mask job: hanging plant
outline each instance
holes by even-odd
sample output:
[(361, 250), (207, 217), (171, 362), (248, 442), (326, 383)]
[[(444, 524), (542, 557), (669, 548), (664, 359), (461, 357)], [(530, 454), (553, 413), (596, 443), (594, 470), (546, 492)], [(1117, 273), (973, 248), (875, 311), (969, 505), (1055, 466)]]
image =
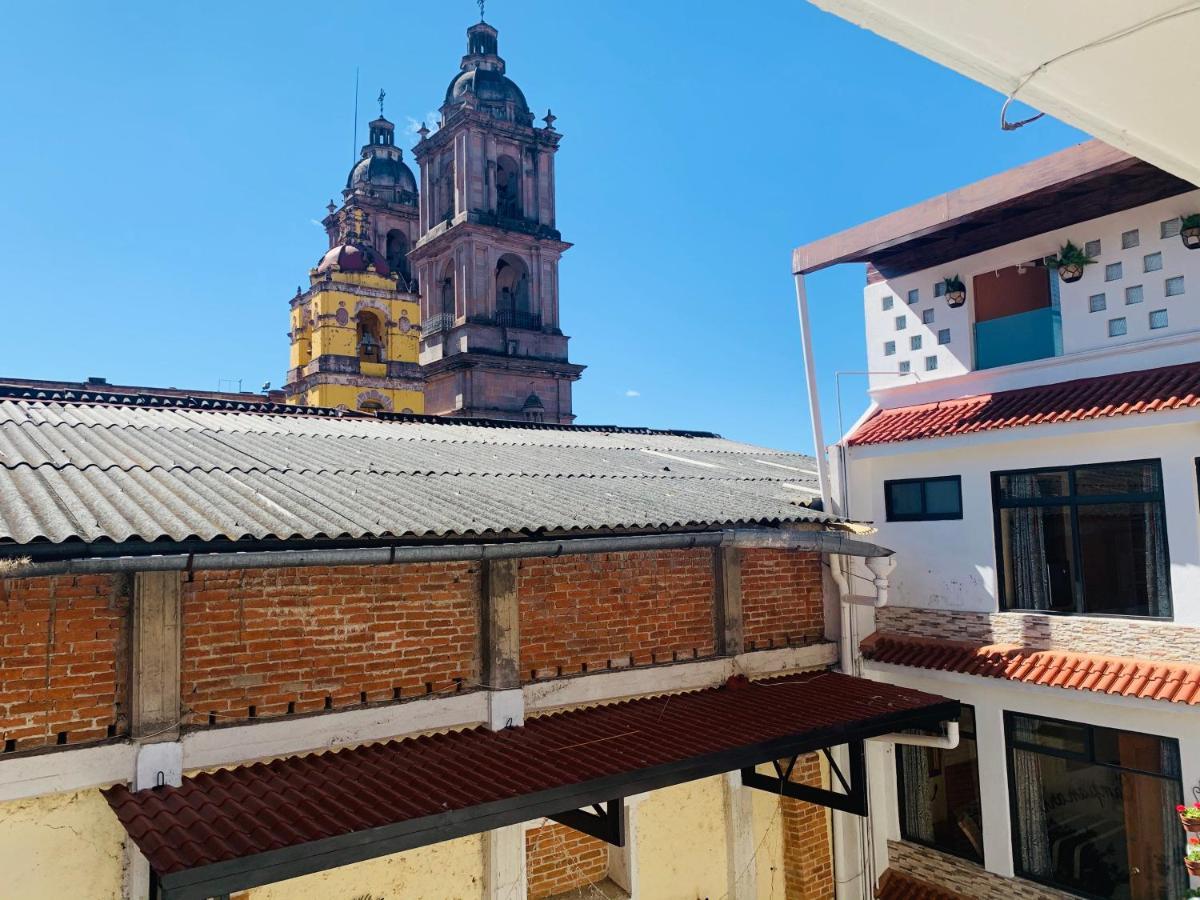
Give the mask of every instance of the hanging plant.
[(964, 305), (966, 301), (966, 287), (958, 275), (944, 278), (942, 282), (948, 305), (952, 308), (958, 308)]
[(1188, 848), (1185, 860), (1185, 865), (1190, 875), (1196, 876), (1200, 876), (1200, 838), (1194, 837), (1188, 838)]
[(1064, 283), (1071, 283), (1079, 281), (1083, 274), (1085, 266), (1093, 264), (1097, 261), (1071, 242), (1069, 241), (1061, 247), (1056, 257), (1051, 258), (1048, 264), (1057, 269), (1061, 278)]
[(1200, 213), (1187, 215), (1181, 219), (1180, 237), (1185, 247), (1189, 249), (1200, 249)]
[(1176, 811), (1179, 817), (1181, 823), (1185, 830), (1189, 832), (1200, 832), (1200, 801), (1190, 806), (1180, 805), (1176, 806)]

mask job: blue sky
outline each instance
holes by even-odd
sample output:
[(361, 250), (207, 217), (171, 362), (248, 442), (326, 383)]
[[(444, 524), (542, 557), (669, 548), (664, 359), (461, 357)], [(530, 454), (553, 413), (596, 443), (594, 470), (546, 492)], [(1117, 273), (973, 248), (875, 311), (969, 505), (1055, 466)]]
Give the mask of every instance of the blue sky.
[[(588, 365), (574, 399), (580, 422), (699, 428), (773, 446), (811, 450), (790, 268), (791, 247), (1075, 143), (1085, 136), (1049, 118), (1013, 134), (998, 129), (999, 95), (797, 0), (750, 2), (490, 0), (487, 19), (500, 29), (500, 51), (538, 114), (552, 106), (565, 137), (558, 158), (558, 219), (565, 238), (574, 243), (561, 268), (562, 316), (574, 360)], [(323, 205), (338, 194), (352, 160), (353, 70), (361, 66), (360, 143), (379, 87), (387, 88), (387, 116), (403, 127), (436, 111), (465, 47), (464, 29), (478, 16), (472, 0), (387, 3), (100, 4), (77, 2), (13, 5), (4, 15), (10, 42), (0, 63), (0, 192), (6, 212), (0, 223), (7, 259), (0, 375), (74, 380), (97, 374), (114, 382), (214, 389), (222, 378), (280, 385), (287, 363), (287, 301), (324, 250)], [(835, 428), (834, 371), (864, 368), (860, 266), (844, 266), (809, 279), (827, 427)], [(864, 383), (853, 376), (842, 383), (847, 424), (865, 407)]]

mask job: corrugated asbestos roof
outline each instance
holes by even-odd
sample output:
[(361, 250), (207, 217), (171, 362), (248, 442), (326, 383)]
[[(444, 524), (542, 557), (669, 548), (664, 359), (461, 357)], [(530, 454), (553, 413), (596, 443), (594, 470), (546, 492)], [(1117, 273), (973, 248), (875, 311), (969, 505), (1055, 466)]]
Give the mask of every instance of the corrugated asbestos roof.
[(535, 427), (428, 419), (384, 420), (275, 413), (0, 400), (0, 543), (84, 541), (357, 538), (483, 534), (519, 531), (646, 528), (829, 520), (806, 506), (818, 496), (814, 459), (694, 433)]
[(1040, 650), (1011, 645), (985, 645), (876, 631), (862, 642), (863, 655), (868, 659), (878, 662), (989, 677), (1040, 685), (1196, 705), (1200, 704), (1200, 665), (1181, 662), (1152, 662), (1138, 659), (1053, 650)]
[(958, 716), (958, 703), (943, 697), (822, 670), (753, 684), (741, 676), (721, 687), (574, 710), (532, 718), (522, 726), (494, 732), (480, 727), (261, 763), (186, 777), (180, 787), (151, 788), (133, 792), (123, 784), (105, 790), (105, 798), (160, 876), (295, 846), (311, 855), (327, 849), (312, 842), (408, 823), (426, 835), (425, 844), (444, 839), (436, 830), (469, 821), (505, 808), (517, 822), (640, 791), (650, 778), (661, 784), (676, 783), (812, 749)]
[(848, 439), (848, 443), (857, 446), (968, 434), (996, 429), (1102, 418), (1200, 406), (1200, 362), (1149, 370), (1130, 372), (912, 406), (881, 410), (866, 421)]

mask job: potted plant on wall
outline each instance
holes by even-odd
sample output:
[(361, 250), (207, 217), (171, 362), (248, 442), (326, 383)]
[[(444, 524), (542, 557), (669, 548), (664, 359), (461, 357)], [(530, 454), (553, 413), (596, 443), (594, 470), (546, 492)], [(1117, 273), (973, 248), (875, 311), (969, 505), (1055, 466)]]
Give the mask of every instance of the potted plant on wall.
[(948, 305), (952, 308), (958, 308), (964, 305), (966, 301), (966, 287), (958, 275), (950, 277), (943, 278), (943, 286)]
[(1188, 841), (1188, 848), (1185, 863), (1188, 873), (1193, 876), (1200, 876), (1200, 838), (1194, 837), (1190, 837)]
[(1185, 830), (1189, 832), (1200, 832), (1200, 801), (1189, 806), (1181, 805), (1176, 806), (1176, 811), (1179, 817), (1181, 823)]
[(1083, 275), (1084, 267), (1094, 263), (1095, 259), (1089, 256), (1079, 247), (1069, 241), (1061, 247), (1056, 257), (1053, 258), (1050, 264), (1058, 270), (1061, 280), (1065, 283), (1077, 282)]
[(1180, 236), (1183, 243), (1188, 249), (1200, 249), (1200, 213), (1195, 213), (1182, 217), (1181, 221)]

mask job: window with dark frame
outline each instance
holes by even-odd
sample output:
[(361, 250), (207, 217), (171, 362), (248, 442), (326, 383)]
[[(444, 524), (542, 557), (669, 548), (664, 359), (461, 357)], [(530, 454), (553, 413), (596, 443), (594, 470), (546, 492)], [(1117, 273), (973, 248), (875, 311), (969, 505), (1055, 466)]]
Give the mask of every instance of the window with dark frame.
[(961, 477), (956, 475), (925, 478), (886, 480), (884, 486), (886, 520), (891, 521), (920, 521), (962, 519)]
[(961, 708), (959, 745), (953, 750), (897, 745), (896, 764), (901, 836), (905, 840), (931, 847), (982, 864), (983, 860), (982, 824), (974, 714), (972, 707), (964, 704)]
[(992, 474), (995, 526), (1001, 609), (1066, 614), (1129, 616), (1171, 619), (1172, 607), (1161, 463), (1157, 459), (1001, 472)]
[(1184, 831), (1179, 827), (1174, 808), (1183, 800), (1178, 740), (1011, 712), (1004, 713), (1015, 870), (1018, 875), (1087, 897), (1140, 900), (1185, 896), (1188, 884), (1182, 861), (1185, 852)]

